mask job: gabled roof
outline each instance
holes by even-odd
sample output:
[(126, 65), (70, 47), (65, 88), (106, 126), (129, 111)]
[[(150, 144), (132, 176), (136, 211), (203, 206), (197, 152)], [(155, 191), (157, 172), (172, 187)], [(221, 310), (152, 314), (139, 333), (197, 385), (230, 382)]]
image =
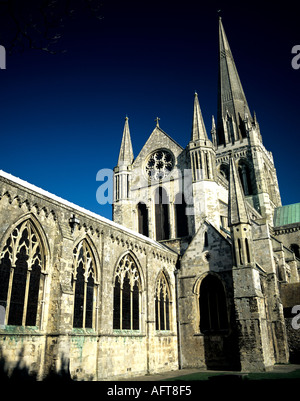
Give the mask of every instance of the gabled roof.
[(296, 203), (296, 204), (287, 205), (276, 208), (274, 214), (274, 227), (278, 227), (297, 223), (300, 223), (300, 203)]
[(165, 148), (173, 147), (173, 150), (177, 148), (177, 152), (180, 153), (185, 149), (180, 145), (165, 132), (157, 125), (152, 132), (149, 137), (145, 144), (138, 155), (134, 161), (134, 164), (139, 163), (140, 158), (144, 159), (144, 157), (150, 152), (148, 151), (153, 151), (157, 149), (162, 147), (162, 146), (158, 144), (163, 142)]

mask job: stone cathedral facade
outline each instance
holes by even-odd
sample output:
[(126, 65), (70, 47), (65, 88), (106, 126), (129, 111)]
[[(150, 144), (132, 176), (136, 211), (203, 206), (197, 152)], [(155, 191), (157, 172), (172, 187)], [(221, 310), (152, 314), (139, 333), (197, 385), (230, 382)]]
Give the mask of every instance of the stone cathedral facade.
[(213, 119), (210, 138), (203, 121), (198, 97), (195, 93), (191, 138), (185, 149), (160, 128), (159, 121), (137, 157), (133, 155), (129, 121), (126, 117), (118, 162), (114, 170), (114, 190), (113, 221), (108, 220), (23, 181), (4, 172), (0, 172), (0, 343), (2, 365), (9, 374), (20, 365), (41, 380), (51, 372), (67, 370), (74, 380), (106, 380), (190, 367), (264, 371), (270, 369), (277, 363), (286, 363), (299, 357), (297, 346), (298, 332), (291, 325), (293, 305), (300, 304), (299, 270), (300, 266), (300, 204), (282, 206), (274, 161), (271, 153), (264, 147), (259, 125), (255, 115), (250, 112), (221, 20), (219, 24), (219, 83), (217, 120)]

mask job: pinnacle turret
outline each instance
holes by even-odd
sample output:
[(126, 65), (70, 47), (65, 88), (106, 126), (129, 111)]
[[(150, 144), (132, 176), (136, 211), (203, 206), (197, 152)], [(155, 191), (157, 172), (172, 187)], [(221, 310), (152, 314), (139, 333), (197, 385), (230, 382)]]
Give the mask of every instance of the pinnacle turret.
[(118, 166), (127, 165), (131, 165), (134, 159), (132, 145), (129, 127), (128, 118), (126, 115), (125, 122), (121, 146), (119, 156), (118, 162)]
[(202, 115), (198, 98), (197, 92), (195, 92), (194, 101), (194, 110), (193, 117), (192, 134), (191, 139), (192, 141), (203, 140), (205, 141), (208, 140), (207, 134)]

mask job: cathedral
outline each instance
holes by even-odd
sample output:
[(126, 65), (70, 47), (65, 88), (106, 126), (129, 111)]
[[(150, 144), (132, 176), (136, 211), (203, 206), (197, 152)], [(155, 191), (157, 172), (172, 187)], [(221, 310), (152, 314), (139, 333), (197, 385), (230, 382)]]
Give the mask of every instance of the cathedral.
[(118, 161), (114, 169), (113, 222), (0, 170), (0, 355), (2, 365), (9, 376), (20, 365), (40, 381), (52, 372), (67, 371), (73, 380), (111, 380), (187, 368), (217, 369), (256, 372), (270, 370), (276, 364), (300, 361), (298, 325), (294, 324), (293, 306), (300, 305), (300, 203), (282, 206), (276, 171), (272, 153), (265, 148), (256, 115), (250, 111), (220, 17), (219, 22), (219, 77), (217, 118), (212, 119), (211, 135), (207, 134), (197, 93), (194, 94), (194, 107), (190, 142), (184, 148), (163, 131), (157, 117), (156, 126), (138, 155), (134, 157), (128, 120), (126, 116)]

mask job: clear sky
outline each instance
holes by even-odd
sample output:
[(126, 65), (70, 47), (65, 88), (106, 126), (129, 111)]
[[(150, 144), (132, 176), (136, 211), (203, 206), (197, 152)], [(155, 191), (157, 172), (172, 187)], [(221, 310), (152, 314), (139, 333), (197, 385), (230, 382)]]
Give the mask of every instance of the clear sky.
[(159, 116), (161, 128), (184, 148), (190, 141), (194, 92), (197, 91), (207, 131), (211, 131), (211, 117), (217, 114), (218, 40), (218, 11), (220, 8), (224, 26), (251, 111), (255, 110), (266, 149), (273, 152), (283, 204), (300, 202), (299, 168), (300, 71), (292, 68), (292, 47), (300, 44), (300, 32), (296, 2), (288, 1), (271, 3), (267, 2), (195, 1), (176, 2), (172, 1), (122, 1), (102, 0), (101, 20), (84, 13), (65, 23), (58, 49), (67, 51), (52, 54), (28, 48), (7, 56), (6, 70), (0, 70), (1, 93), (0, 122), (1, 148), (0, 169), (12, 174), (70, 201), (111, 219), (111, 205), (101, 206), (96, 202), (96, 191), (100, 184), (96, 179), (97, 172), (104, 168), (113, 168), (117, 162), (125, 118), (128, 114), (135, 158), (155, 127), (155, 118)]

